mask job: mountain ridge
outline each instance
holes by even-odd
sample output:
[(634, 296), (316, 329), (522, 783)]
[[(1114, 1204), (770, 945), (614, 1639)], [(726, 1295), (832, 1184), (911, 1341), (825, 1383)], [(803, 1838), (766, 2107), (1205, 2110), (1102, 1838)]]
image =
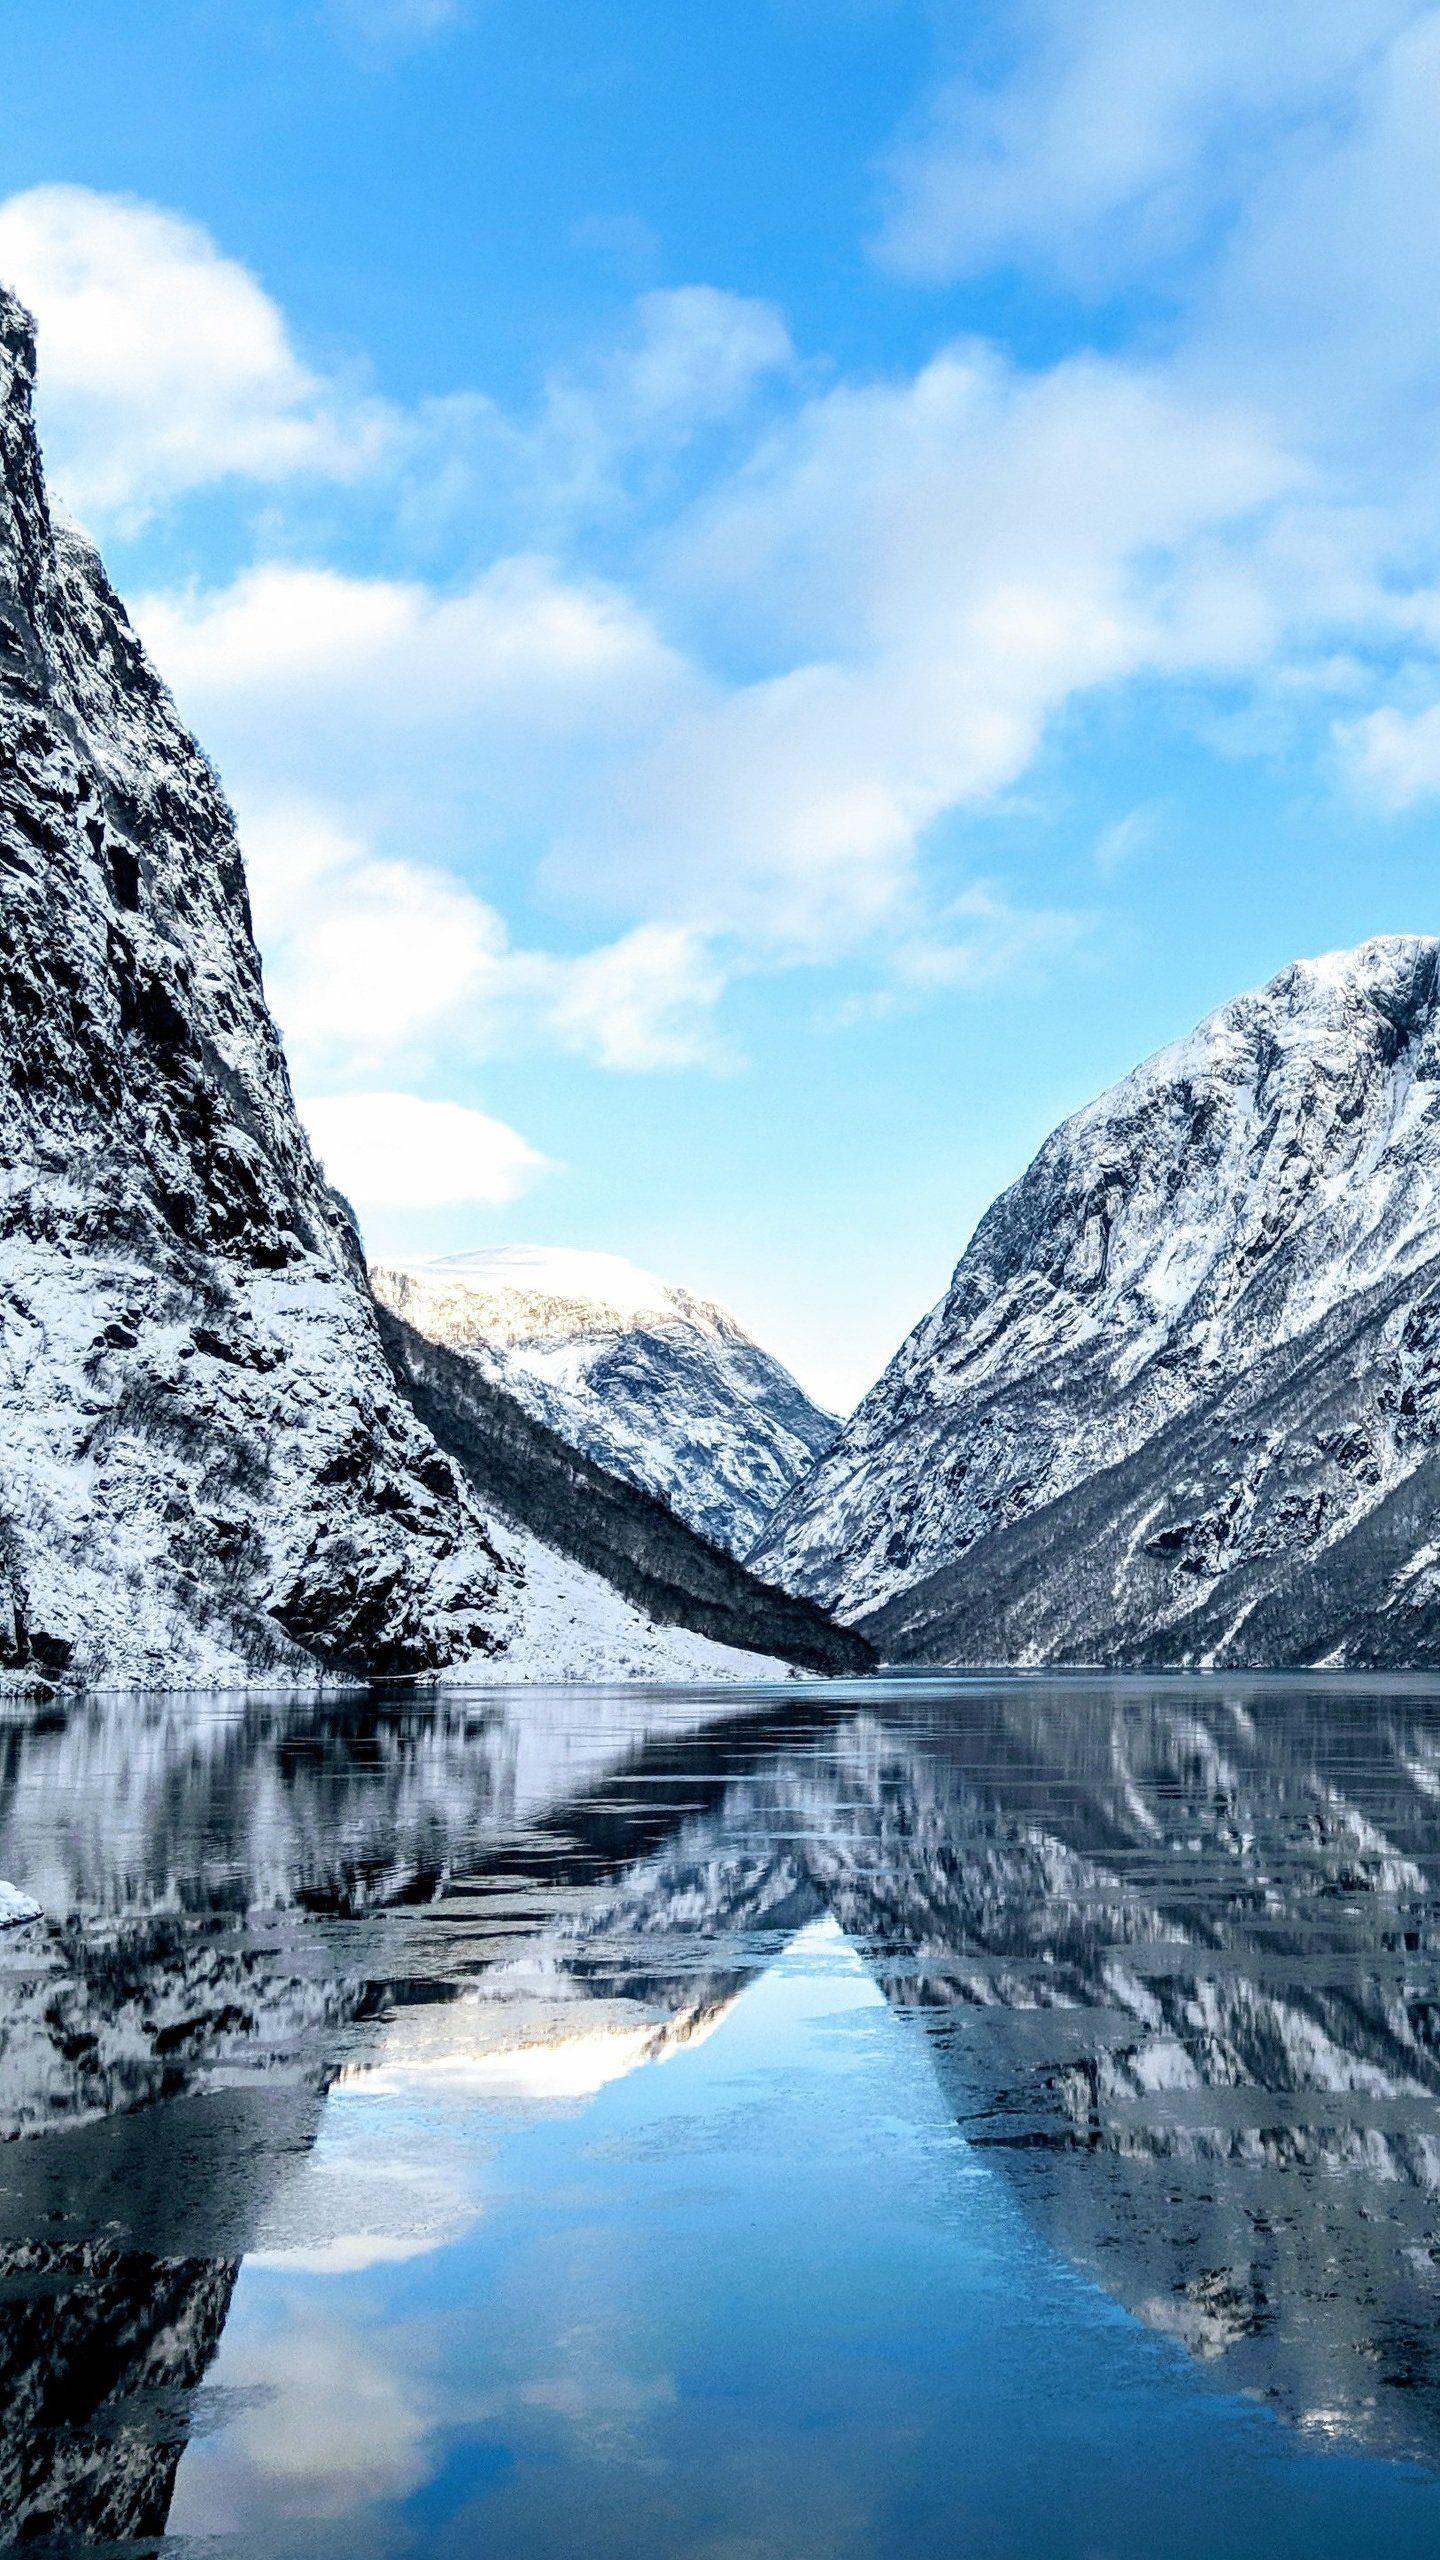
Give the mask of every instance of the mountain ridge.
[(607, 1470), (660, 1499), (704, 1539), (741, 1559), (783, 1496), (831, 1442), (838, 1427), (723, 1306), (612, 1255), (575, 1249), (510, 1245), (412, 1263), (375, 1259), (370, 1277), (379, 1301), (440, 1347), (468, 1359), (527, 1406), (536, 1420)]
[(632, 1604), (663, 1625), (683, 1626), (721, 1644), (774, 1655), (812, 1672), (851, 1677), (876, 1667), (868, 1639), (836, 1625), (813, 1603), (761, 1583), (727, 1551), (708, 1542), (659, 1497), (596, 1462), (473, 1361), (417, 1332), (382, 1303), (379, 1320), (388, 1357), (412, 1404), (485, 1504), (579, 1562), (603, 1540), (609, 1578)]
[[(1314, 1660), (1324, 1617), (1328, 1659), (1387, 1659), (1399, 1624), (1419, 1643), (1430, 1567), (1419, 1557), (1402, 1596), (1388, 1576), (1299, 1604), (1305, 1549), (1349, 1539), (1423, 1464), (1439, 1426), (1429, 1259), (1440, 1250), (1440, 941), (1391, 935), (1291, 968), (1224, 1006), (1062, 1124), (978, 1225), (945, 1298), (915, 1329), (836, 1444), (758, 1542), (751, 1564), (862, 1625), (886, 1653), (932, 1661)], [(1327, 1449), (1316, 1416), (1333, 1406), (1338, 1417)], [(1256, 1398), (1275, 1400), (1267, 1439)], [(1265, 1626), (1284, 1651), (1255, 1652)]]
[[(365, 1310), (358, 1242), (299, 1130), (282, 1052), (264, 1000), (234, 826), (210, 768), (180, 724), (88, 542), (51, 522), (32, 422), (33, 331), (19, 304), (0, 296), (0, 685), (4, 762), (0, 871), (8, 962), (0, 986), (0, 1142), (5, 1170), (0, 1239), (7, 1435), (0, 1467), (1, 1653), (10, 1668), (94, 1678), (312, 1676), (320, 1663), (411, 1671), (486, 1649), (508, 1570), (443, 1462), (395, 1397)], [(340, 1357), (354, 1392), (327, 1394), (321, 1372)]]

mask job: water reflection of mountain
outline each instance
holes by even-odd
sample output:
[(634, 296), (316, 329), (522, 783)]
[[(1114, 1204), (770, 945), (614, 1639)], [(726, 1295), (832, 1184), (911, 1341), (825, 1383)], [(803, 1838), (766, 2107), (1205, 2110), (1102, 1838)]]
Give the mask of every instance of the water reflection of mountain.
[(582, 1975), (586, 1944), (649, 1922), (642, 1989), (661, 1998), (664, 1936), (677, 1938), (687, 1994), (698, 1940), (825, 1910), (863, 1950), (894, 2005), (920, 2014), (943, 2083), (970, 2138), (1003, 2168), (1050, 2241), (1143, 2320), (1310, 2431), (1381, 2450), (1440, 2458), (1440, 2012), (1436, 1968), (1440, 1702), (1179, 1685), (1141, 1696), (1010, 1687), (931, 1710), (850, 1716), (824, 1744), (771, 1758), (629, 1885), (611, 1912), (572, 1923)]
[(596, 2071), (631, 2066), (704, 2027), (806, 1920), (833, 1916), (926, 2037), (954, 2111), (1057, 2250), (1232, 2386), (1263, 2395), (1309, 2431), (1440, 2462), (1440, 1989), (1436, 1979), (1440, 1695), (1180, 1681), (1150, 1688), (1013, 1684), (786, 1697), (702, 1733), (695, 1705), (656, 1703), (647, 1734), (628, 1702), (243, 1712), (196, 1731), (193, 1712), (100, 1705), (9, 1741), (0, 1782), (0, 1867), (42, 1894), (57, 1925), (6, 1950), (0, 2025), (0, 2158), (0, 2503), (14, 2535), (52, 2518), (93, 2537), (153, 2534), (162, 2525), (192, 2392), (223, 2326), (236, 2260), (268, 2231), (298, 2177), (336, 2071), (409, 2054), (472, 2059), (592, 2042)]
[[(901, 1959), (892, 1996), (925, 2004), (941, 2072), (972, 2135), (1005, 2161), (1047, 2236), (1140, 2316), (1306, 2427), (1392, 2451), (1440, 2455), (1440, 2215), (1440, 2013), (1435, 1972), (1436, 1729), (1431, 1716), (1260, 1698), (1197, 1712), (1185, 1701), (1069, 1721), (1040, 1702), (1026, 1716), (993, 1715), (984, 1774), (945, 1757), (880, 1777), (884, 1836), (913, 1842), (877, 1906), (864, 1883), (837, 1874), (832, 1905), (848, 1928)], [(1036, 1784), (1060, 1800), (1037, 1820)]]
[[(50, 1917), (0, 1943), (0, 2534), (10, 2544), (52, 2534), (121, 2541), (162, 2531), (197, 2386), (219, 2342), (240, 2257), (280, 2227), (338, 2071), (374, 2046), (399, 2006), (452, 2000), (471, 1965), (460, 1930), (428, 1943), (415, 1931), (477, 1846), (521, 1858), (534, 1828), (636, 1748), (635, 1706), (518, 1714), (499, 1701), (297, 1708), (225, 1701), (211, 1720), (191, 1700), (98, 1701), (6, 1730), (0, 1752), (0, 1872), (26, 1875)], [(704, 1716), (695, 1699), (651, 1705), (660, 1732)]]
[(131, 2542), (162, 2533), (189, 2427), (189, 2396), (202, 2379), (220, 2339), (236, 2273), (235, 2262), (154, 2259), (96, 2244), (65, 2248), (30, 2242), (0, 2250), (0, 2514), (11, 2537), (33, 2543), (48, 2534), (88, 2542)]

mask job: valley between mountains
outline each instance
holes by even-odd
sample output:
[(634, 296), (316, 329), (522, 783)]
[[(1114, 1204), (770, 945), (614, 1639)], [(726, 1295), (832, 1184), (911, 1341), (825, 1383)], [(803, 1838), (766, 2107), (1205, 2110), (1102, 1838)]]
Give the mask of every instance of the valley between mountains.
[(497, 1246), (426, 1263), (366, 1265), (358, 1227), (306, 1140), (262, 982), (235, 825), (214, 774), (156, 677), (91, 545), (51, 514), (31, 415), (35, 338), (20, 304), (0, 298), (0, 1679), (20, 1687), (310, 1685), (333, 1678), (728, 1680), (911, 1664), (1428, 1665), (1440, 1663), (1440, 942), (1395, 936), (1293, 967), (1226, 1006), (1063, 1125), (979, 1224), (946, 1293), (842, 1425), (721, 1307), (607, 1254)]

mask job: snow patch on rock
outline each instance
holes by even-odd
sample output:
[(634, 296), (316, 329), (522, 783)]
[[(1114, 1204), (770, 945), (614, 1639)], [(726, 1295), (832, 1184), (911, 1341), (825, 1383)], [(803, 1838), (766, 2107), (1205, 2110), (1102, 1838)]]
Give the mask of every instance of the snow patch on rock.
[(478, 1663), (466, 1678), (487, 1685), (526, 1682), (601, 1682), (617, 1679), (700, 1682), (762, 1681), (795, 1677), (785, 1661), (718, 1643), (687, 1629), (655, 1625), (597, 1575), (541, 1546), (532, 1536), (507, 1524), (506, 1540), (522, 1571), (495, 1659)]

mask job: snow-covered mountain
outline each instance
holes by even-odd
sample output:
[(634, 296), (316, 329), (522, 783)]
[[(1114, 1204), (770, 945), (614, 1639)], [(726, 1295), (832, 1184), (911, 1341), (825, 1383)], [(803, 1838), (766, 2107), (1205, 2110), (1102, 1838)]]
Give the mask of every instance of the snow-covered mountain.
[[(658, 1496), (597, 1461), (543, 1421), (483, 1364), (418, 1332), (388, 1306), (378, 1307), (381, 1333), (393, 1370), (413, 1406), (485, 1509), (530, 1532), (540, 1547), (584, 1567), (600, 1562), (612, 1593), (657, 1623), (818, 1672), (841, 1674), (872, 1670), (876, 1660), (867, 1639), (834, 1623), (810, 1600), (765, 1584), (731, 1554), (706, 1539)], [(529, 1642), (544, 1655), (543, 1612), (531, 1601)], [(587, 1614), (593, 1626), (604, 1622), (593, 1601)]]
[(471, 1358), (504, 1384), (548, 1427), (599, 1463), (657, 1496), (703, 1536), (737, 1556), (745, 1555), (786, 1493), (834, 1440), (839, 1424), (810, 1401), (787, 1370), (754, 1342), (725, 1310), (610, 1254), (557, 1248), (505, 1247), (466, 1253), (416, 1266), (376, 1265), (370, 1274), (377, 1296), (427, 1339)]
[(757, 1570), (861, 1620), (886, 1655), (939, 1661), (1418, 1662), (1440, 1657), (1440, 943), (1396, 936), (1293, 967), (1227, 1006), (1063, 1125), (982, 1221), (940, 1306), (916, 1329), (814, 1475), (785, 1504), (751, 1558)]
[(514, 1675), (754, 1672), (756, 1660), (655, 1622), (596, 1575), (489, 1517), (411, 1409), (385, 1355), (354, 1229), (305, 1140), (264, 996), (234, 825), (210, 767), (183, 728), (88, 543), (51, 519), (31, 416), (34, 338), (21, 306), (0, 292), (0, 1675), (167, 1685), (317, 1677), (322, 1667), (396, 1672), (494, 1664)]

